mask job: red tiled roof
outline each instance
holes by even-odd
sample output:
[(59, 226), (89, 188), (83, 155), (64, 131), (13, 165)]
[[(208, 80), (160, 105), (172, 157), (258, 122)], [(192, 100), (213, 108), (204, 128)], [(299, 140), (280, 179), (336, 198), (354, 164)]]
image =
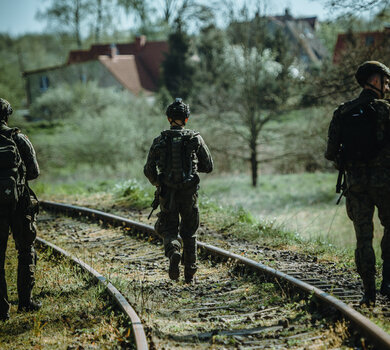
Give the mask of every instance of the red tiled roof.
[(127, 88), (134, 93), (138, 93), (143, 89), (147, 91), (156, 91), (160, 72), (161, 65), (168, 50), (168, 42), (146, 42), (146, 37), (142, 36), (136, 38), (135, 43), (125, 43), (113, 45), (111, 44), (104, 44), (92, 45), (90, 50), (75, 50), (70, 52), (67, 63), (68, 65), (76, 63), (98, 60), (107, 67), (114, 76)]
[(133, 55), (118, 55), (112, 58), (102, 54), (98, 59), (113, 75), (123, 86), (133, 93), (138, 94), (142, 91), (149, 93), (156, 90), (157, 88), (156, 84), (153, 79), (144, 68), (141, 60)]
[(344, 53), (348, 48), (348, 46), (351, 42), (351, 35), (357, 47), (371, 46), (376, 47), (382, 44), (385, 37), (390, 38), (390, 29), (386, 29), (384, 31), (368, 32), (352, 33), (347, 33), (339, 34), (337, 40), (334, 51), (333, 60), (335, 64), (339, 63)]

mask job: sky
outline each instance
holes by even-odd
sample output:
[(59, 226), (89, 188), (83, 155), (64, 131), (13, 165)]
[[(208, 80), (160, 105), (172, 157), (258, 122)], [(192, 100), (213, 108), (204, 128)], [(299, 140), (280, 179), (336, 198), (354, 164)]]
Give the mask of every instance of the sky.
[[(0, 0), (1, 7), (0, 18), (0, 32), (5, 32), (14, 36), (26, 33), (37, 33), (44, 32), (46, 28), (46, 22), (37, 20), (35, 15), (37, 11), (45, 8), (51, 2), (48, 0)], [(266, 0), (268, 10), (268, 14), (283, 14), (286, 7), (289, 7), (291, 13), (294, 17), (307, 16), (317, 16), (321, 21), (329, 18), (330, 14), (324, 5), (324, 0)], [(122, 29), (126, 29), (124, 23)], [(237, 0), (238, 3), (243, 0)]]

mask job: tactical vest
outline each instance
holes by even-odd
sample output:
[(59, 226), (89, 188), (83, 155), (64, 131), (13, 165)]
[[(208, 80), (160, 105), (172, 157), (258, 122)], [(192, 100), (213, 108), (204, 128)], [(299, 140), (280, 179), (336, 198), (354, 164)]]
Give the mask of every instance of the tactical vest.
[(23, 191), (23, 187), (25, 182), (25, 168), (16, 144), (13, 138), (18, 129), (8, 129), (0, 130), (0, 207), (6, 207), (11, 209), (15, 209), (17, 203)]
[(345, 110), (341, 112), (341, 145), (342, 143), (341, 155), (344, 162), (360, 162), (364, 163), (368, 162), (376, 157), (385, 144), (386, 140), (386, 134), (383, 132), (384, 126), (379, 123), (377, 116), (377, 112), (372, 101), (359, 103), (359, 101), (355, 100), (345, 107)]
[(157, 146), (159, 153), (159, 158), (157, 164), (159, 175), (165, 185), (172, 188), (180, 189), (195, 186), (199, 183), (199, 178), (197, 174), (197, 161), (196, 152), (199, 146), (199, 141), (196, 136), (199, 134), (191, 130), (167, 130), (162, 132), (160, 140)]

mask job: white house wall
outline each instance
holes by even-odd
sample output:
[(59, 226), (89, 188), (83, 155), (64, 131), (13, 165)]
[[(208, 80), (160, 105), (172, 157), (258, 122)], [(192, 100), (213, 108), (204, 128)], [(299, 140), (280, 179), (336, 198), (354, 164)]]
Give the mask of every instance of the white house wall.
[(25, 77), (27, 81), (26, 87), (29, 98), (29, 102), (32, 103), (40, 96), (48, 90), (66, 83), (70, 85), (80, 81), (85, 82), (96, 81), (99, 87), (113, 87), (123, 91), (124, 87), (112, 75), (103, 64), (96, 60), (83, 63), (68, 65), (50, 69), (27, 73)]

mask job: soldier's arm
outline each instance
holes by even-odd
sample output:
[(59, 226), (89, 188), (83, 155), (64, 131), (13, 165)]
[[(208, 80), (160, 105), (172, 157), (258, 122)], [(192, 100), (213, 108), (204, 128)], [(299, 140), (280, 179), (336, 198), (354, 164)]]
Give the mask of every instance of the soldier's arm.
[(148, 179), (152, 185), (157, 186), (159, 185), (158, 179), (157, 166), (157, 155), (158, 157), (157, 151), (155, 146), (156, 144), (156, 140), (158, 139), (155, 139), (150, 149), (148, 154), (146, 163), (144, 167), (144, 174)]
[(329, 127), (328, 133), (328, 137), (327, 148), (325, 154), (325, 158), (329, 160), (333, 161), (337, 160), (337, 156), (339, 152), (340, 148), (341, 138), (341, 127), (340, 118), (341, 116), (340, 109), (337, 109), (334, 113), (332, 120)]
[(213, 169), (214, 166), (211, 154), (206, 144), (203, 139), (200, 135), (198, 135), (199, 145), (197, 152), (198, 164), (198, 171), (201, 172), (206, 173), (210, 173)]
[(15, 142), (17, 146), (22, 159), (26, 167), (26, 180), (31, 180), (35, 179), (39, 176), (40, 172), (39, 166), (34, 148), (32, 144), (29, 140), (25, 135), (21, 133), (17, 133), (15, 136)]

